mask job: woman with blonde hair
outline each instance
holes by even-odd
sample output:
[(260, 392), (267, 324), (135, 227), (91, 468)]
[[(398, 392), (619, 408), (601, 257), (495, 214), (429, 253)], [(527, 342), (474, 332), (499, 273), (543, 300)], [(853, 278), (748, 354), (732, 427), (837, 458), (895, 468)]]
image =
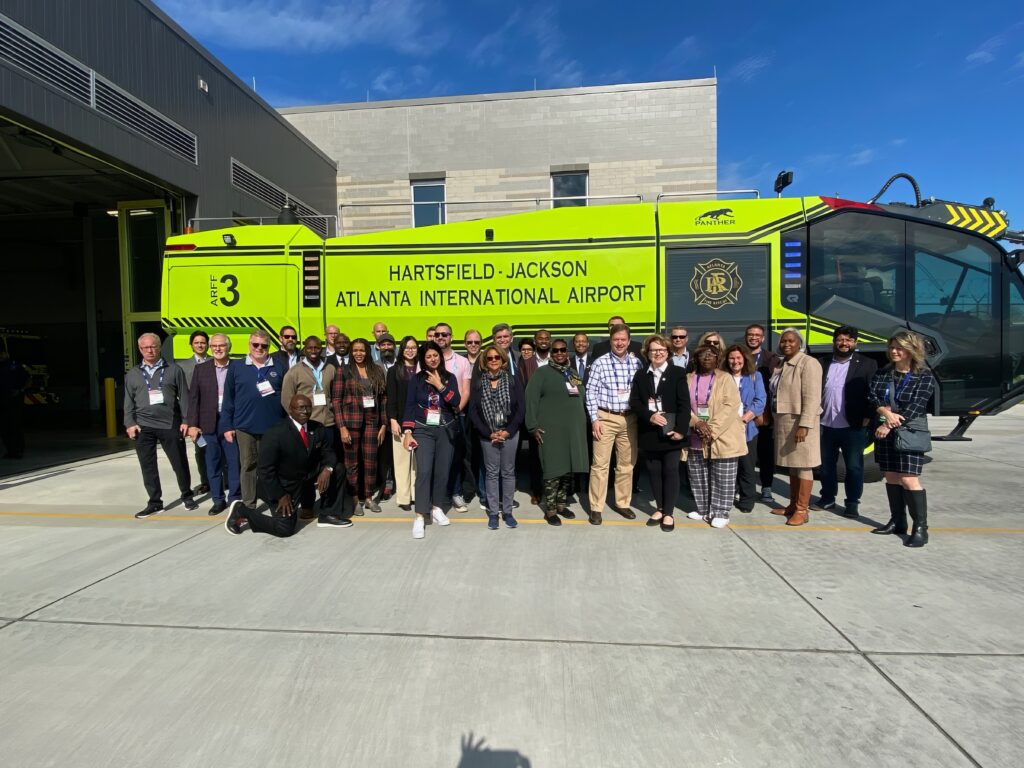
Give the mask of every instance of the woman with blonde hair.
[(803, 336), (794, 328), (787, 328), (780, 334), (779, 351), (782, 359), (772, 375), (769, 385), (773, 416), (776, 464), (789, 468), (790, 488), (790, 503), (786, 508), (774, 508), (771, 513), (787, 516), (787, 525), (798, 526), (807, 523), (809, 519), (808, 507), (813, 483), (813, 468), (821, 464), (820, 447), (820, 423), (822, 388), (822, 368), (817, 360), (805, 353)]
[(890, 364), (876, 372), (870, 384), (869, 401), (878, 413), (878, 424), (875, 434), (875, 458), (885, 476), (885, 485), (891, 516), (887, 524), (875, 529), (871, 533), (907, 535), (907, 511), (913, 521), (912, 531), (904, 544), (909, 547), (922, 547), (928, 542), (927, 495), (920, 482), (924, 453), (930, 445), (930, 436), (927, 431), (926, 410), (935, 387), (935, 378), (925, 364), (925, 351), (920, 336), (908, 331), (900, 331), (889, 339), (887, 352)]

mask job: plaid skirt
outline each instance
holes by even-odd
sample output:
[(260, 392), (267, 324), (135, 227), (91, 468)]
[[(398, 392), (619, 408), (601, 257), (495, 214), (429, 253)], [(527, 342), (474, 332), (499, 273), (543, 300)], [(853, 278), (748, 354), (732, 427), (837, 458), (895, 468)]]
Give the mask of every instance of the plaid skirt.
[(875, 460), (883, 472), (893, 472), (903, 474), (919, 476), (922, 472), (924, 454), (920, 452), (906, 452), (897, 450), (894, 444), (894, 437), (892, 433), (884, 439), (875, 438)]

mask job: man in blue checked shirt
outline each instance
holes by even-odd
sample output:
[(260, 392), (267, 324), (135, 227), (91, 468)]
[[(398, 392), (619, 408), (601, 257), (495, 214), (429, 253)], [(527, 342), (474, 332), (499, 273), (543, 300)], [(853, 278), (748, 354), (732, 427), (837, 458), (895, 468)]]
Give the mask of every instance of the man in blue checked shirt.
[(629, 400), (634, 375), (641, 367), (641, 361), (630, 349), (630, 330), (625, 324), (615, 324), (610, 330), (610, 353), (597, 358), (590, 369), (586, 393), (586, 407), (592, 426), (594, 441), (589, 490), (590, 512), (589, 523), (600, 526), (606, 499), (609, 467), (613, 446), (617, 455), (614, 510), (627, 519), (634, 519), (636, 515), (630, 508), (632, 497), (632, 475), (637, 456), (637, 416), (630, 411)]

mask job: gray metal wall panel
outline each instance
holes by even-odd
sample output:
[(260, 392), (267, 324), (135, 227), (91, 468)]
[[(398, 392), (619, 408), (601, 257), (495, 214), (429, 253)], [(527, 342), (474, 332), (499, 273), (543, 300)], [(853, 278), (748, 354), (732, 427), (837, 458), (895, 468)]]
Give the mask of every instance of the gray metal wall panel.
[[(324, 214), (336, 214), (336, 164), (323, 154), (151, 4), (145, 0), (0, 0), (1, 12), (198, 136), (199, 168), (90, 109), (71, 102), (18, 71), (0, 65), (0, 107), (9, 114), (25, 116), (32, 123), (123, 162), (198, 197), (197, 216), (230, 216), (233, 211), (255, 215), (271, 213), (264, 205), (230, 187), (230, 157), (234, 157)], [(199, 76), (209, 84), (209, 93), (198, 90)]]

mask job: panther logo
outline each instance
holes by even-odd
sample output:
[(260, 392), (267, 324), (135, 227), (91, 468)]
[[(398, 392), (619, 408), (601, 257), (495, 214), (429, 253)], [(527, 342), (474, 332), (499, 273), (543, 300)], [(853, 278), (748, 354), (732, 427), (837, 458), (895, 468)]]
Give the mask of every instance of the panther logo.
[(724, 224), (735, 220), (732, 208), (723, 208), (709, 211), (708, 211), (695, 218), (695, 224), (700, 225)]

